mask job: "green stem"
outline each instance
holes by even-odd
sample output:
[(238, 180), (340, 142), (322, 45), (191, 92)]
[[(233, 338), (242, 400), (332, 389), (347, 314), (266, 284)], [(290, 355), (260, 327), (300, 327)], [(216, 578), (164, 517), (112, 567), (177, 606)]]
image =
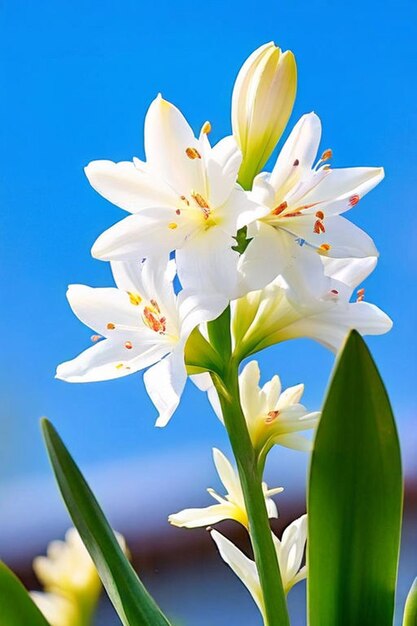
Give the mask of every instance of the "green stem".
[[(276, 553), (273, 542), (262, 486), (262, 473), (257, 462), (257, 456), (251, 442), (244, 415), (241, 407), (238, 382), (238, 362), (229, 351), (229, 343), (225, 342), (225, 349), (222, 354), (224, 366), (222, 375), (212, 374), (212, 378), (218, 392), (225, 424), (236, 461), (249, 521), (249, 531), (253, 550), (264, 598), (266, 626), (289, 626), (288, 612)], [(228, 316), (220, 317), (216, 322), (225, 326)], [(221, 335), (220, 328), (217, 335)]]

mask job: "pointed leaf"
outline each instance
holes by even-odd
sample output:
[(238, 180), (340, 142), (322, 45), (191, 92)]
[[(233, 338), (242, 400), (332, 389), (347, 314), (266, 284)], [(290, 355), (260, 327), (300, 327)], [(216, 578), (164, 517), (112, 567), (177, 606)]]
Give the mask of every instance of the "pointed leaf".
[(73, 521), (96, 566), (104, 586), (124, 626), (169, 626), (169, 623), (143, 585), (122, 550), (94, 495), (52, 424), (47, 420), (42, 420), (42, 428), (49, 455), (61, 493)]
[(393, 416), (385, 388), (367, 347), (360, 335), (354, 331), (349, 337), (337, 364), (327, 396), (317, 433), (311, 462), (308, 504), (309, 521), (308, 566), (309, 626), (391, 626), (393, 621), (395, 587), (398, 561), (402, 507), (402, 479), (399, 443)]
[(407, 597), (404, 611), (403, 626), (417, 626), (417, 577), (413, 583), (411, 587)]
[(10, 569), (2, 562), (0, 562), (0, 620), (1, 626), (49, 626), (49, 624), (35, 604), (22, 584)]

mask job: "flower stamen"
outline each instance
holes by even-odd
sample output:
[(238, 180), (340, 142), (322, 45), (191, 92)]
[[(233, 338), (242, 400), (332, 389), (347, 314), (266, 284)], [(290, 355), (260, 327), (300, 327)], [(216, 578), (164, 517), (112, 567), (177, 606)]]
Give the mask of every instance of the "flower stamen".
[(200, 154), (196, 148), (188, 147), (185, 151), (187, 156), (192, 160), (197, 159), (201, 159), (201, 155)]

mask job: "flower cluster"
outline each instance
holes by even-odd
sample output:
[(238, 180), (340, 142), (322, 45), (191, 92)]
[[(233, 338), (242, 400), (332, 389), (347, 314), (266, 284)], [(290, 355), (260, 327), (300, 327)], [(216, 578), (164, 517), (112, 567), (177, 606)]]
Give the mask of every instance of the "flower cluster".
[[(293, 338), (308, 337), (337, 352), (349, 330), (356, 329), (362, 334), (383, 334), (391, 328), (391, 319), (375, 305), (366, 302), (362, 283), (376, 266), (378, 253), (372, 238), (343, 216), (384, 178), (381, 167), (334, 168), (332, 149), (320, 150), (321, 122), (315, 113), (304, 114), (289, 134), (271, 171), (262, 171), (281, 136), (291, 114), (296, 92), (296, 68), (294, 56), (270, 43), (253, 52), (238, 74), (232, 96), (232, 134), (211, 145), (211, 123), (205, 122), (197, 136), (178, 108), (158, 95), (149, 107), (144, 124), (145, 161), (94, 161), (84, 169), (89, 182), (100, 195), (129, 214), (99, 236), (92, 247), (93, 257), (110, 262), (115, 286), (101, 289), (71, 284), (66, 295), (76, 316), (93, 330), (93, 346), (57, 368), (57, 377), (72, 383), (116, 379), (145, 369), (144, 385), (158, 412), (156, 426), (165, 426), (177, 408), (188, 376), (206, 393), (215, 412), (226, 427), (237, 463), (237, 470), (217, 448), (213, 452), (215, 465), (227, 495), (207, 490), (217, 503), (205, 508), (186, 509), (168, 517), (172, 525), (190, 528), (209, 526), (226, 519), (237, 521), (249, 531), (255, 558), (254, 562), (215, 529), (210, 531), (222, 557), (250, 591), (267, 624), (272, 613), (261, 583), (277, 569), (275, 578), (278, 586), (280, 570), (282, 586), (276, 593), (281, 597), (308, 574), (302, 560), (308, 531), (306, 514), (289, 525), (279, 540), (270, 530), (268, 519), (279, 516), (272, 497), (283, 488), (268, 489), (262, 477), (267, 455), (274, 444), (309, 452), (313, 441), (300, 433), (315, 428), (321, 414), (308, 411), (301, 403), (303, 384), (283, 390), (278, 375), (261, 387), (259, 363), (250, 360), (237, 374), (244, 359), (272, 345)], [(35, 597), (47, 613), (60, 603), (59, 614), (69, 619), (51, 619), (52, 626), (73, 626), (75, 609), (65, 594)], [(49, 561), (38, 562), (37, 571), (52, 595), (57, 591)], [(270, 567), (265, 568), (258, 539), (263, 524), (263, 551), (269, 542)], [(255, 493), (256, 505), (249, 506)]]
[(364, 288), (359, 289), (356, 303), (351, 302), (352, 293), (376, 265), (377, 251), (371, 238), (342, 215), (354, 206), (384, 177), (382, 167), (332, 168), (332, 151), (326, 148), (317, 161), (322, 123), (315, 113), (305, 114), (295, 126), (281, 150), (271, 172), (260, 172), (281, 136), (292, 109), (296, 88), (296, 69), (294, 56), (268, 43), (252, 53), (237, 77), (232, 100), (232, 134), (211, 145), (209, 138), (211, 124), (205, 121), (197, 137), (178, 108), (158, 95), (147, 111), (144, 127), (145, 161), (92, 161), (84, 171), (96, 192), (130, 214), (100, 235), (92, 247), (93, 257), (110, 261), (116, 286), (103, 289), (71, 284), (67, 296), (75, 315), (94, 331), (92, 347), (57, 368), (57, 377), (70, 382), (87, 382), (117, 378), (148, 368), (144, 376), (145, 386), (158, 411), (157, 425), (165, 426), (178, 405), (187, 378), (186, 347), (193, 330), (218, 317), (231, 302), (233, 334), (236, 351), (242, 358), (278, 341), (301, 336), (311, 337), (336, 350), (349, 329), (355, 328), (365, 334), (379, 334), (388, 331), (392, 321), (376, 307), (364, 302)]

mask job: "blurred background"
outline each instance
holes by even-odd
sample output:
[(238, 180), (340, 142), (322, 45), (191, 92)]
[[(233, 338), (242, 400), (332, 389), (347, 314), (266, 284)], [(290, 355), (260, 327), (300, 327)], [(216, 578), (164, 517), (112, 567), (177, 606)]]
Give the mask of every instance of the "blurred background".
[[(399, 424), (407, 486), (404, 557), (401, 561), (399, 607), (417, 570), (416, 484), (417, 462), (415, 326), (416, 322), (417, 210), (415, 186), (417, 158), (416, 75), (417, 4), (412, 0), (353, 0), (349, 3), (280, 1), (176, 2), (49, 0), (1, 0), (1, 93), (0, 244), (1, 315), (0, 438), (0, 555), (34, 588), (30, 562), (35, 554), (44, 552), (48, 540), (61, 536), (70, 523), (56, 490), (40, 436), (38, 419), (45, 414), (52, 420), (85, 473), (115, 528), (127, 535), (139, 570), (164, 609), (181, 623), (196, 626), (256, 625), (261, 622), (248, 594), (220, 560), (206, 531), (170, 529), (166, 515), (185, 507), (209, 504), (206, 486), (219, 487), (211, 459), (212, 445), (229, 452), (225, 434), (202, 394), (189, 384), (180, 407), (167, 429), (154, 429), (155, 411), (145, 393), (140, 374), (104, 384), (71, 385), (54, 379), (55, 366), (89, 346), (91, 332), (72, 315), (64, 295), (69, 282), (105, 287), (111, 283), (108, 264), (91, 259), (90, 248), (97, 235), (124, 216), (122, 211), (104, 200), (90, 188), (82, 170), (90, 160), (106, 158), (118, 161), (143, 156), (143, 118), (157, 92), (180, 107), (196, 131), (206, 119), (211, 120), (213, 141), (230, 132), (230, 97), (236, 73), (251, 50), (270, 40), (297, 54), (299, 88), (290, 128), (303, 113), (315, 110), (323, 121), (323, 149), (332, 148), (334, 166), (384, 165), (387, 179), (350, 213), (350, 218), (373, 236), (381, 253), (378, 267), (366, 284), (366, 299), (381, 306), (395, 321), (390, 335), (368, 339), (388, 388)], [(305, 382), (305, 405), (319, 410), (334, 356), (309, 340), (279, 345), (260, 356), (264, 380), (279, 372), (285, 386)], [(304, 488), (307, 459), (298, 452), (276, 450), (266, 471), (269, 483), (286, 487), (277, 500), (281, 515), (278, 531), (304, 509)], [(304, 625), (303, 584), (289, 594), (296, 625)], [(118, 623), (105, 606), (97, 624), (111, 626)]]

